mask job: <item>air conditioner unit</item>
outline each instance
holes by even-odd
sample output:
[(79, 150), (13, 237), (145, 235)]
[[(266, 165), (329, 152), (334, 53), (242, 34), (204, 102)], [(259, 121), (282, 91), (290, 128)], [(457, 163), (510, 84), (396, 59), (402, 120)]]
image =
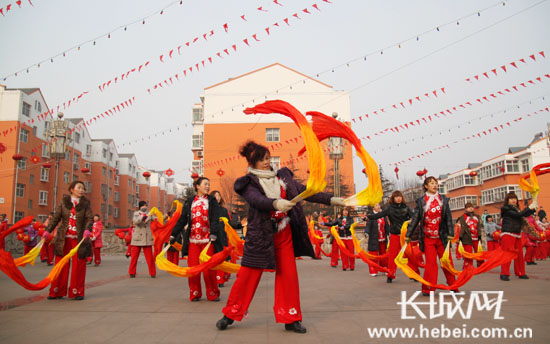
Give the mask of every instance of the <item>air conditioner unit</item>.
[(197, 156), (202, 158), (203, 156), (203, 151), (198, 151), (197, 154)]

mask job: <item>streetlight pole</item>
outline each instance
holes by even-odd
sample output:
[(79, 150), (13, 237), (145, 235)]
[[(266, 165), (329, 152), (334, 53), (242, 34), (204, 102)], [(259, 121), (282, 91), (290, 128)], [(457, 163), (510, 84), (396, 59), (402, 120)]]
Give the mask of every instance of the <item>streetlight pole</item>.
[(54, 186), (53, 207), (55, 210), (57, 203), (57, 195), (58, 187), (59, 169), (60, 161), (65, 158), (67, 139), (68, 141), (69, 125), (68, 121), (63, 119), (64, 114), (60, 111), (57, 115), (57, 119), (51, 121), (51, 127), (47, 135), (50, 137), (50, 156), (55, 159), (55, 173)]
[[(330, 137), (329, 139), (330, 159), (333, 159), (334, 165), (334, 197), (340, 197), (340, 171), (339, 162), (343, 157), (343, 149), (342, 142), (343, 142), (342, 138), (336, 137)], [(333, 112), (332, 117), (336, 120), (338, 116), (338, 112)], [(335, 216), (337, 216), (338, 209), (335, 207)]]

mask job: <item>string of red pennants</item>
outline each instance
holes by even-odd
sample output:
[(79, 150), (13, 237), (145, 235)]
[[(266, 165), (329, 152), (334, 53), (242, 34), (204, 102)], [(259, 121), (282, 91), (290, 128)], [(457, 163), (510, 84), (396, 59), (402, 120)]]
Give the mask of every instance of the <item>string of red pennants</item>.
[[(0, 15), (1, 13), (3, 17), (4, 16), (14, 9), (17, 8), (14, 6), (12, 7), (13, 4), (11, 3), (5, 6), (0, 8)], [(19, 8), (21, 8), (22, 2), (22, 0), (17, 0), (16, 2), (15, 0), (15, 5), (19, 6), (18, 7)], [(28, 2), (33, 8), (34, 6), (34, 5), (31, 0), (28, 0)]]
[(550, 108), (548, 106), (537, 111), (528, 114), (500, 124), (473, 134), (454, 141), (451, 143), (447, 144), (431, 149), (419, 154), (414, 155), (410, 157), (397, 162), (391, 163), (387, 165), (399, 165), (404, 164), (415, 159), (419, 159), (427, 156), (437, 151), (444, 149), (451, 149), (450, 144), (457, 144), (463, 141), (481, 138), (493, 134), (500, 133), (500, 131), (506, 128), (518, 123), (523, 120), (543, 112), (550, 112)]
[(484, 79), (482, 77), (488, 79), (492, 77), (497, 76), (501, 69), (505, 73), (511, 68), (506, 66), (511, 66), (518, 70), (518, 63), (520, 62), (526, 65), (530, 57), (530, 59), (536, 62), (537, 54), (545, 58), (545, 54), (544, 51), (537, 52), (539, 53), (529, 55), (528, 58), (520, 58), (519, 60), (508, 63), (492, 69), (483, 73), (474, 75), (475, 76), (467, 78), (464, 80), (471, 83), (477, 81)]

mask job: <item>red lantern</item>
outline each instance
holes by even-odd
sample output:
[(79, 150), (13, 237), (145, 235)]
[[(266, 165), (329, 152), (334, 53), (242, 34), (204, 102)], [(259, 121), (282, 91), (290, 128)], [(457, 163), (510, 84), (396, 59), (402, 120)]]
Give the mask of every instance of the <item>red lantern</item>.
[(13, 160), (18, 161), (19, 161), (23, 159), (23, 156), (20, 154), (14, 154), (12, 157)]
[(90, 171), (90, 169), (88, 168), (82, 168), (81, 171), (83, 173), (89, 173)]
[(199, 177), (199, 175), (198, 174), (194, 172), (194, 173), (191, 174), (191, 178), (194, 179), (200, 178)]
[(496, 231), (494, 232), (493, 233), (493, 240), (497, 241), (499, 240), (501, 235), (501, 231)]
[(147, 181), (151, 175), (151, 173), (147, 171), (144, 171), (142, 175), (144, 176)]
[(399, 179), (398, 172), (399, 172), (399, 168), (396, 166), (394, 170), (395, 174), (396, 174), (396, 178)]
[(48, 168), (48, 169), (52, 167), (52, 165), (48, 162), (45, 163), (44, 164), (43, 162), (42, 167), (47, 168)]
[(165, 173), (168, 177), (170, 177), (174, 175), (176, 173), (171, 169), (170, 168), (166, 170)]
[(216, 172), (219, 177), (222, 177), (225, 173), (225, 171), (224, 170), (220, 168), (221, 169), (216, 170), (218, 171)]
[(362, 171), (363, 174), (366, 174), (366, 168), (363, 168)]
[(470, 177), (474, 177), (477, 176), (478, 172), (477, 174), (477, 171), (471, 171), (469, 174)]
[(33, 156), (32, 156), (30, 160), (33, 164), (37, 164), (41, 161), (39, 157), (35, 155)]
[(426, 170), (420, 170), (416, 172), (416, 174), (421, 180), (423, 175), (424, 176), (426, 172), (424, 171)]

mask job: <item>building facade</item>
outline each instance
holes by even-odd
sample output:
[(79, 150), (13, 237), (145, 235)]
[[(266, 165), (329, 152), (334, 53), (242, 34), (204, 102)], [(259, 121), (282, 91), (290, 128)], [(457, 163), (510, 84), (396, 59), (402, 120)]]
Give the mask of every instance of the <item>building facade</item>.
[[(510, 147), (506, 153), (479, 163), (471, 164), (466, 168), (440, 177), (440, 191), (450, 197), (450, 205), (454, 218), (458, 218), (464, 211), (465, 204), (469, 202), (475, 205), (477, 213), (482, 214), (485, 210), (498, 220), (500, 216), (500, 208), (502, 207), (505, 195), (510, 192), (516, 192), (522, 208), (530, 203), (531, 195), (520, 189), (518, 182), (520, 177), (530, 172), (533, 167), (540, 164), (550, 162), (550, 144), (548, 138), (538, 134), (531, 143), (524, 147)], [(550, 173), (537, 177), (541, 190), (538, 197), (538, 204), (546, 209), (550, 206)]]
[(113, 139), (92, 139), (81, 118), (65, 119), (69, 130), (64, 158), (52, 159), (50, 155), (50, 142), (49, 131), (52, 125), (51, 118), (38, 120), (38, 116), (49, 108), (39, 88), (20, 89), (9, 89), (0, 84), (0, 196), (0, 214), (6, 214), (9, 222), (13, 223), (26, 216), (33, 216), (43, 222), (60, 202), (64, 194), (69, 194), (68, 187), (73, 180), (82, 180), (86, 187), (86, 196), (91, 200), (93, 213), (100, 215), (106, 227), (128, 227), (131, 223), (133, 214), (140, 200), (148, 201), (151, 207), (155, 206), (164, 212), (168, 211), (171, 201), (183, 198), (185, 188), (189, 186), (177, 183), (160, 172), (150, 171), (152, 178), (144, 178), (143, 173), (150, 170), (140, 167), (135, 154), (120, 154)]
[[(206, 88), (200, 102), (193, 107), (192, 116), (193, 131), (192, 146), (194, 157), (191, 170), (199, 175), (209, 177), (211, 184), (211, 190), (219, 190), (228, 206), (235, 203), (236, 196), (233, 190), (234, 180), (247, 172), (247, 163), (238, 153), (239, 147), (249, 140), (253, 140), (268, 147), (271, 153), (272, 165), (278, 167), (288, 166), (295, 174), (296, 178), (305, 182), (308, 177), (308, 161), (306, 157), (298, 157), (297, 152), (304, 146), (299, 128), (288, 118), (279, 114), (259, 115), (245, 115), (243, 110), (268, 100), (280, 99), (290, 103), (304, 114), (313, 110), (336, 116), (338, 120), (350, 124), (351, 119), (349, 94), (344, 91), (337, 91), (330, 86), (280, 64), (276, 63)], [(327, 191), (333, 192), (335, 184), (340, 184), (339, 190), (342, 196), (351, 196), (354, 192), (352, 150), (349, 145), (333, 145), (329, 152), (329, 142), (321, 142), (322, 147), (326, 150), (327, 174)]]

